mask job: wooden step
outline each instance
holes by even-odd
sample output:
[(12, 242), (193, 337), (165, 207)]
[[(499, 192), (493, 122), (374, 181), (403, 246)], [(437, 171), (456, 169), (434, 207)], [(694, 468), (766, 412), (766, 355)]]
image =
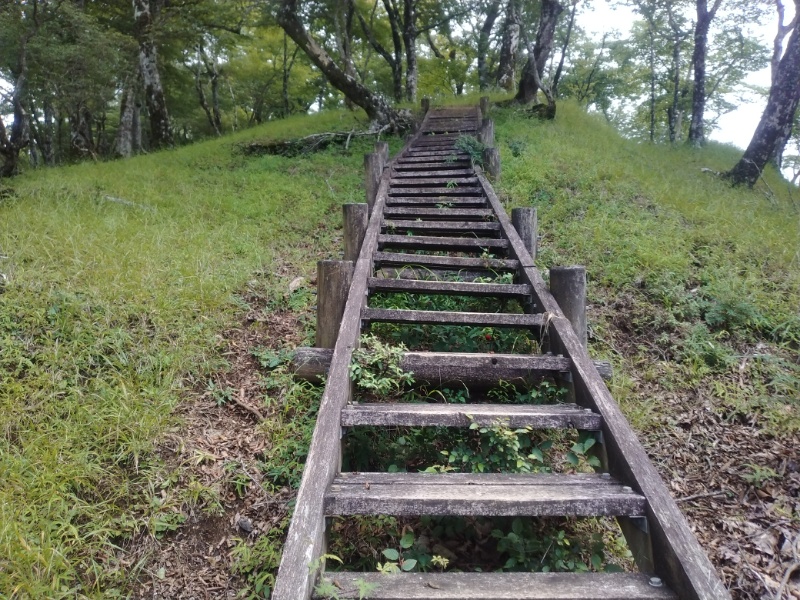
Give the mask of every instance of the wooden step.
[(478, 221), (445, 221), (389, 219), (385, 219), (382, 225), (383, 229), (417, 231), (426, 232), (427, 234), (440, 232), (454, 235), (461, 234), (491, 234), (499, 232), (500, 226), (498, 222)]
[(442, 178), (448, 181), (454, 178), (475, 177), (474, 169), (468, 168), (463, 169), (437, 170), (429, 170), (421, 169), (394, 171), (393, 177), (402, 181), (413, 179), (421, 179), (433, 177)]
[(446, 516), (643, 516), (646, 506), (645, 498), (615, 481), (600, 474), (528, 474), (404, 473), (342, 473), (335, 477), (325, 496), (325, 515), (345, 515)]
[(513, 298), (520, 298), (531, 297), (531, 287), (527, 285), (476, 283), (460, 282), (449, 282), (407, 279), (387, 279), (371, 277), (368, 281), (368, 289), (372, 292), (406, 293), (417, 294), (435, 294), (458, 295), (482, 297)]
[[(572, 360), (563, 356), (478, 353), (415, 352), (404, 352), (400, 362), (401, 369), (413, 373), (416, 382), (427, 382), (443, 386), (449, 384), (460, 386), (464, 385), (488, 388), (495, 386), (501, 381), (526, 384), (569, 371), (572, 366)], [(324, 378), (330, 365), (332, 349), (300, 347), (295, 350), (292, 362), (295, 376), (301, 379), (314, 380)], [(610, 379), (613, 373), (610, 363), (603, 361), (593, 361), (603, 378)]]
[(452, 152), (445, 156), (436, 156), (432, 157), (403, 155), (395, 159), (393, 168), (415, 168), (420, 164), (424, 165), (428, 168), (435, 167), (440, 165), (450, 167), (458, 165), (472, 165), (469, 155), (463, 154), (459, 157), (453, 157)]
[(601, 426), (601, 416), (588, 409), (584, 409), (574, 404), (544, 405), (464, 404), (420, 403), (365, 403), (347, 405), (342, 412), (341, 426), (394, 426), (431, 427), (435, 426), (456, 427), (468, 427), (473, 423), (489, 426), (499, 422), (508, 427), (530, 427), (536, 429), (545, 429), (572, 428), (584, 430), (598, 430)]
[(428, 219), (460, 219), (476, 221), (484, 221), (495, 217), (494, 212), (490, 209), (435, 208), (415, 207), (399, 207), (387, 206), (383, 213), (385, 218)]
[(420, 161), (404, 162), (398, 162), (402, 159), (398, 159), (395, 163), (392, 168), (396, 174), (409, 172), (424, 171), (436, 171), (456, 169), (461, 169), (473, 172), (472, 166), (470, 160), (451, 161), (419, 162)]
[(450, 325), (485, 327), (504, 327), (525, 328), (542, 327), (544, 320), (541, 314), (480, 313), (476, 312), (434, 311), (364, 308), (361, 314), (362, 321), (367, 323), (380, 322), (406, 324)]
[(479, 252), (486, 251), (505, 251), (509, 245), (508, 241), (504, 239), (486, 238), (451, 237), (427, 236), (414, 236), (381, 234), (377, 237), (379, 250), (387, 247), (435, 251)]
[(480, 196), (465, 197), (425, 196), (404, 197), (402, 196), (390, 196), (385, 203), (387, 207), (415, 206), (433, 208), (447, 208), (451, 207), (462, 208), (483, 208), (487, 206), (487, 202), (485, 198)]
[(479, 196), (483, 196), (483, 188), (477, 185), (473, 186), (440, 187), (426, 187), (420, 188), (410, 187), (406, 184), (401, 184), (397, 185), (390, 185), (388, 192), (389, 197), (400, 196), (413, 197), (424, 196), (447, 197), (456, 197)]
[(373, 265), (408, 266), (415, 266), (433, 268), (483, 270), (487, 271), (487, 275), (497, 271), (503, 272), (516, 271), (519, 266), (519, 261), (511, 259), (493, 259), (462, 257), (439, 256), (389, 252), (376, 252), (373, 256)]
[(435, 189), (443, 187), (449, 190), (456, 188), (460, 189), (465, 187), (469, 188), (479, 186), (479, 181), (477, 177), (455, 177), (451, 178), (445, 177), (435, 177), (431, 178), (394, 178), (390, 179), (390, 186), (402, 188), (405, 187), (426, 187)]
[(650, 575), (638, 573), (418, 573), (400, 573), (388, 575), (374, 572), (326, 572), (323, 577), (339, 590), (340, 599), (359, 599), (359, 586), (366, 585), (370, 590), (366, 597), (370, 600), (678, 600), (677, 596), (664, 585), (652, 586)]

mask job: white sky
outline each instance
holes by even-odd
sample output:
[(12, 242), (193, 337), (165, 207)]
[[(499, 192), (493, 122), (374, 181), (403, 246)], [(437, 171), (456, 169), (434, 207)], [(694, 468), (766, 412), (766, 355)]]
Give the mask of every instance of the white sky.
[[(767, 99), (748, 92), (752, 101), (747, 104), (740, 104), (737, 109), (722, 116), (719, 121), (718, 128), (711, 132), (709, 137), (716, 141), (733, 144), (743, 149), (748, 145), (762, 114)], [(638, 18), (631, 8), (612, 6), (604, 0), (598, 0), (578, 14), (576, 20), (583, 29), (598, 38), (605, 32), (616, 30), (624, 35), (630, 30), (632, 22)], [(777, 29), (777, 12), (773, 19), (762, 25), (754, 24), (748, 33), (760, 37), (762, 42), (770, 48)], [(747, 84), (766, 87), (770, 86), (770, 71), (768, 67), (760, 71), (752, 73), (746, 79)], [(792, 19), (794, 11), (791, 3), (786, 3), (786, 22)]]

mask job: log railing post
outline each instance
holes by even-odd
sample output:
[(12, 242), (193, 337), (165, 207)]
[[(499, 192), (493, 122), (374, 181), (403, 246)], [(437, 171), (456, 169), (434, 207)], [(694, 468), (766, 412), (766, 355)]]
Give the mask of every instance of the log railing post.
[(538, 226), (537, 211), (535, 207), (512, 208), (512, 223), (534, 261), (536, 260), (538, 247)]
[(370, 214), (371, 214), (376, 198), (383, 169), (382, 160), (381, 156), (377, 153), (365, 154), (364, 162), (365, 170), (365, 179), (366, 201), (368, 205)]
[(482, 155), (484, 167), (489, 176), (495, 180), (498, 180), (501, 174), (501, 167), (499, 151), (495, 148), (491, 147), (487, 147), (483, 149)]
[(367, 203), (351, 203), (347, 204), (343, 204), (343, 210), (344, 228), (343, 232), (344, 244), (344, 260), (355, 262), (358, 258), (366, 231), (368, 224), (368, 213), (369, 211)]
[(389, 161), (389, 146), (387, 142), (383, 141), (379, 141), (375, 143), (375, 153), (381, 157), (381, 170), (386, 167)]
[(354, 265), (353, 261), (335, 260), (318, 261), (317, 290), (317, 317), (316, 346), (322, 348), (334, 348), (337, 338), (354, 271)]
[(550, 291), (567, 319), (571, 325), (583, 347), (587, 346), (588, 335), (586, 313), (586, 271), (584, 266), (571, 266), (567, 267), (551, 267), (550, 272)]
[(488, 96), (482, 96), (480, 99), (480, 107), (481, 113), (484, 117), (488, 114), (489, 108), (489, 104), (490, 100)]
[(494, 147), (494, 124), (493, 120), (489, 119), (483, 119), (479, 135), (479, 140), (484, 146), (489, 147)]
[(430, 109), (431, 100), (427, 97), (423, 97), (421, 100), (421, 107), (423, 115), (424, 116)]

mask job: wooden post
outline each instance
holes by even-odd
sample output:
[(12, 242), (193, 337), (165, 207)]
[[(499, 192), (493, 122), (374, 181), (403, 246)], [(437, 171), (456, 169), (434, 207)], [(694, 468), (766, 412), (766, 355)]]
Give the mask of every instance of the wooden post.
[(334, 348), (335, 346), (354, 271), (354, 263), (350, 261), (336, 260), (318, 261), (317, 291), (318, 289), (317, 315), (316, 346), (322, 348)]
[(428, 114), (426, 113), (430, 110), (430, 106), (431, 100), (427, 97), (423, 97), (421, 100), (421, 107), (423, 115)]
[(343, 233), (344, 241), (344, 260), (355, 262), (358, 258), (363, 240), (365, 235), (368, 223), (368, 215), (369, 209), (367, 203), (351, 203), (347, 204), (343, 204), (344, 229)]
[(588, 338), (586, 314), (586, 272), (584, 266), (572, 266), (568, 267), (551, 267), (550, 272), (550, 291), (567, 319), (571, 324), (582, 346), (586, 347)]
[(490, 100), (488, 96), (482, 96), (480, 99), (480, 106), (481, 114), (485, 117), (488, 113)]
[(538, 247), (538, 228), (537, 209), (533, 207), (512, 208), (512, 223), (534, 261), (536, 260)]
[(382, 161), (380, 155), (376, 153), (372, 153), (364, 155), (366, 202), (369, 208), (370, 215), (375, 203), (378, 190), (383, 169)]
[(489, 175), (489, 176), (495, 180), (499, 180), (501, 173), (501, 168), (499, 151), (495, 148), (484, 148), (482, 155), (485, 170)]
[(493, 120), (489, 119), (484, 119), (480, 130), (479, 137), (479, 141), (485, 146), (490, 147), (494, 147), (494, 124)]
[(389, 161), (389, 146), (387, 142), (383, 141), (375, 142), (375, 151), (381, 158), (382, 168), (385, 168)]

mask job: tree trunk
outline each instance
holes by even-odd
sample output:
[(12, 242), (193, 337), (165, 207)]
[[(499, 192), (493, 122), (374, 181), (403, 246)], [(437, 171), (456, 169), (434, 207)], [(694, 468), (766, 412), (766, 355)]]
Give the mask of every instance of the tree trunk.
[(370, 119), (380, 126), (388, 125), (391, 130), (403, 131), (410, 127), (410, 117), (392, 108), (387, 101), (364, 86), (353, 77), (347, 75), (333, 60), (328, 54), (306, 30), (297, 13), (297, 0), (282, 0), (277, 15), (278, 22), (284, 30), (320, 70), (331, 84), (357, 105), (364, 109)]
[[(783, 51), (783, 41), (787, 35), (791, 32), (797, 21), (800, 15), (795, 14), (793, 21), (784, 25), (785, 9), (783, 4), (780, 0), (776, 0), (776, 7), (778, 14), (778, 30), (773, 41), (773, 53), (771, 59), (771, 76), (772, 84), (774, 84), (778, 68)], [(791, 132), (787, 135), (781, 135), (776, 144), (774, 155), (771, 160), (775, 165), (777, 169), (781, 168), (783, 160), (783, 155)]]
[[(556, 0), (542, 0), (541, 15), (534, 48), (529, 50), (529, 55), (519, 85), (515, 99), (518, 103), (527, 104), (536, 99), (538, 88), (536, 81), (542, 79), (545, 67), (552, 51), (555, 31), (558, 17), (565, 8)], [(532, 73), (535, 68), (536, 74)]]
[[(800, 27), (796, 22), (784, 54), (777, 69), (775, 79), (771, 87), (767, 105), (752, 139), (742, 158), (726, 175), (736, 185), (745, 184), (751, 187), (756, 183), (766, 165), (774, 155), (776, 145), (782, 137), (790, 135), (800, 96)], [(800, 0), (795, 0), (796, 11), (800, 12)]]
[(499, 14), (500, 4), (500, 0), (494, 0), (489, 6), (486, 13), (486, 17), (480, 31), (477, 46), (477, 59), (479, 83), (479, 87), (481, 91), (487, 89), (489, 85), (489, 77), (487, 63), (486, 61), (490, 43), (491, 32)]
[(19, 51), (17, 69), (12, 96), (13, 121), (11, 127), (10, 137), (7, 133), (0, 114), (0, 155), (4, 159), (0, 168), (0, 178), (12, 176), (18, 174), (20, 152), (29, 144), (28, 116), (24, 106), (24, 100), (26, 93), (28, 72), (27, 57), (27, 37), (22, 42)]
[(649, 115), (649, 140), (652, 144), (655, 140), (655, 116), (656, 94), (655, 52), (655, 34), (654, 30), (655, 26), (653, 22), (652, 14), (648, 14), (648, 19), (649, 61), (650, 80)]
[[(352, 36), (353, 20), (355, 9), (353, 0), (337, 0), (335, 4), (334, 13), (335, 39), (338, 52), (345, 73), (349, 76), (355, 78), (357, 74), (354, 62), (352, 56)], [(346, 104), (349, 109), (353, 109), (355, 105), (348, 99), (346, 99)]]
[(580, 0), (573, 0), (572, 8), (563, 46), (562, 45), (560, 60), (553, 79), (552, 92), (554, 97), (558, 97), (558, 84), (560, 80), (569, 46), (576, 16), (578, 1)]
[(692, 116), (689, 131), (689, 143), (695, 146), (699, 146), (705, 143), (704, 116), (706, 97), (705, 85), (706, 81), (706, 64), (708, 36), (711, 23), (723, 0), (715, 0), (710, 10), (708, 9), (707, 0), (696, 0), (697, 18), (694, 35), (694, 47), (692, 60), (694, 67), (694, 81), (692, 101)]
[(388, 64), (392, 73), (393, 97), (396, 102), (401, 102), (403, 98), (402, 53), (402, 40), (399, 27), (398, 16), (388, 1), (385, 1), (384, 4), (388, 14), (391, 28), (394, 50), (394, 54), (390, 53), (385, 47), (378, 42), (371, 27), (359, 12), (358, 18), (363, 31), (372, 47)]
[(514, 0), (509, 0), (506, 10), (506, 16), (504, 21), (501, 48), (496, 80), (498, 86), (509, 92), (513, 91), (516, 85), (515, 71), (520, 40), (520, 23)]
[(152, 0), (133, 0), (135, 33), (139, 46), (139, 65), (144, 87), (145, 99), (150, 119), (151, 138), (150, 143), (152, 148), (158, 148), (173, 145), (173, 138), (165, 95), (157, 62), (157, 49), (152, 35), (153, 17), (151, 4)]
[(403, 34), (402, 34), (406, 57), (406, 100), (412, 102), (416, 102), (418, 82), (418, 67), (416, 46), (416, 42), (418, 35), (416, 24), (416, 2), (419, 0), (404, 0)]
[(670, 142), (674, 144), (680, 136), (680, 111), (679, 107), (680, 95), (681, 47), (684, 39), (684, 35), (676, 21), (671, 7), (668, 7), (669, 24), (673, 34), (672, 63), (672, 81), (673, 87), (671, 104), (668, 110), (668, 118), (669, 136)]
[(130, 158), (133, 154), (133, 131), (134, 113), (136, 109), (135, 98), (135, 91), (134, 86), (130, 83), (126, 83), (123, 90), (120, 102), (120, 120), (117, 132), (116, 143), (116, 153), (119, 158)]

